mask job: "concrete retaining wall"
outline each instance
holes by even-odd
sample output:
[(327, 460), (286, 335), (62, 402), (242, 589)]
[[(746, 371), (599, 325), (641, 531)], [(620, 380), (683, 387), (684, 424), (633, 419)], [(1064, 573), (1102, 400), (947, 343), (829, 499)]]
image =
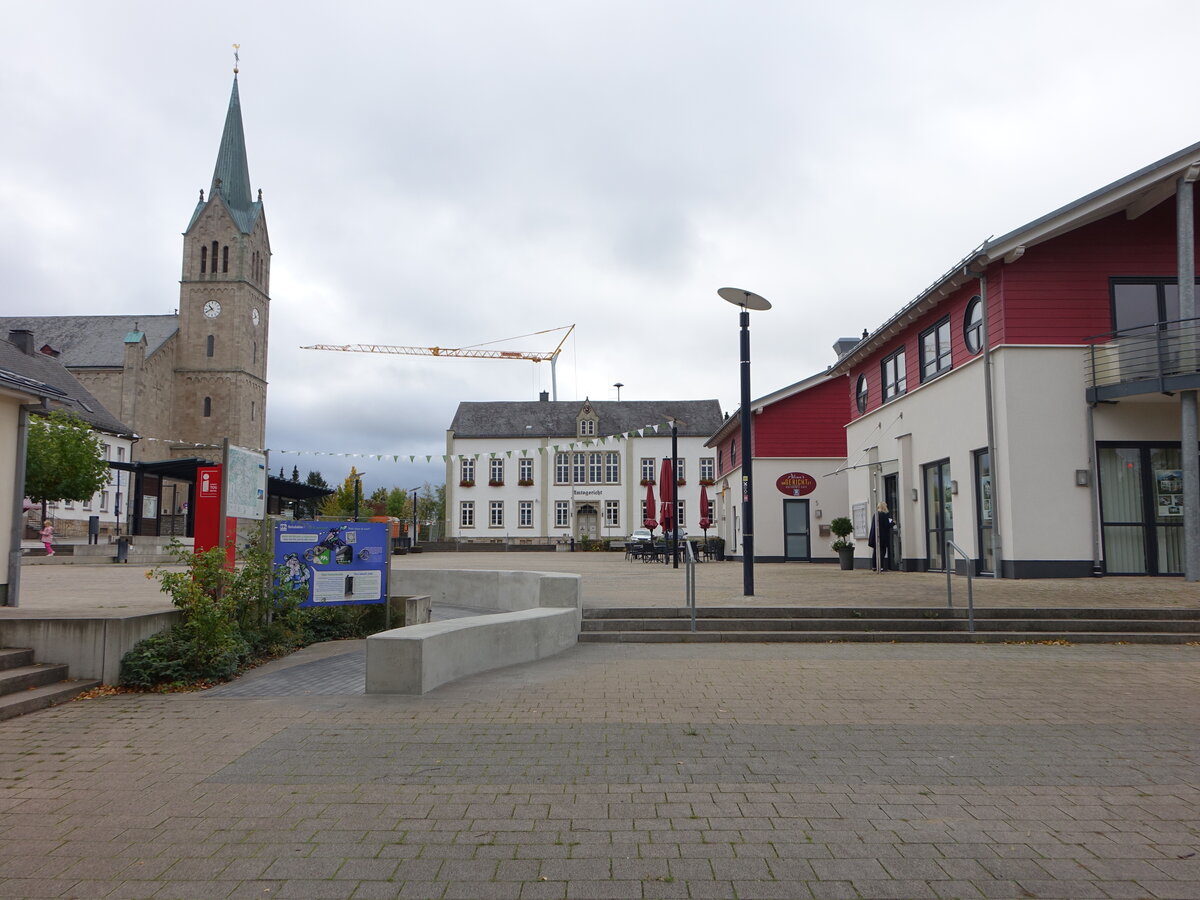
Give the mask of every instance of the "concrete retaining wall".
[(391, 595), (428, 594), (434, 600), (457, 606), (500, 609), (504, 612), (400, 628), (370, 636), (366, 642), (366, 693), (422, 694), (438, 686), (472, 674), (552, 656), (577, 643), (582, 618), (581, 576), (556, 573), (459, 570), (405, 570), (392, 573)]
[(101, 618), (57, 617), (17, 618), (0, 620), (0, 646), (32, 648), (38, 662), (68, 664), (71, 678), (98, 679), (109, 685), (118, 684), (121, 658), (140, 640), (172, 627), (182, 615), (181, 611), (169, 610), (160, 612)]

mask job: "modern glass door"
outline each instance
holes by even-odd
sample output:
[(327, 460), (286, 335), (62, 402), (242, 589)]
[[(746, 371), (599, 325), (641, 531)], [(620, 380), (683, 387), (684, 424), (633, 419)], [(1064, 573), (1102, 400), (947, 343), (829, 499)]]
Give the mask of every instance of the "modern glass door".
[(783, 503), (785, 558), (788, 560), (807, 561), (811, 559), (811, 541), (809, 517), (809, 501), (801, 499), (785, 499)]
[(951, 492), (950, 463), (947, 459), (923, 467), (926, 528), (927, 535), (926, 558), (927, 568), (931, 570), (944, 570), (946, 566), (945, 557), (945, 542), (953, 538), (953, 518)]

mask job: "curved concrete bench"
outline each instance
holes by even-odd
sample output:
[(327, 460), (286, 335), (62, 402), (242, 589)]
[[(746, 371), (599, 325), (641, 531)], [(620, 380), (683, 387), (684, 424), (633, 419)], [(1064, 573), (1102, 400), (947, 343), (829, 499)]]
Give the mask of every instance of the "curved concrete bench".
[(464, 570), (404, 570), (393, 573), (389, 593), (393, 597), (427, 593), (434, 601), (465, 607), (500, 609), (504, 612), (394, 629), (368, 637), (366, 644), (366, 693), (422, 694), (440, 685), (476, 673), (551, 656), (577, 643), (582, 609), (581, 576), (556, 573)]

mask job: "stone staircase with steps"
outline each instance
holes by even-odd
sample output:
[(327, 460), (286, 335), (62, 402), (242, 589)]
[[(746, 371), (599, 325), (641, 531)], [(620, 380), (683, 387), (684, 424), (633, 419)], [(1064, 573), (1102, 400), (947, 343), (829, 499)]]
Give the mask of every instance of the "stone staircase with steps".
[(601, 608), (584, 610), (579, 642), (631, 642), (654, 643), (687, 642), (1011, 642), (1064, 641), (1075, 643), (1145, 643), (1180, 644), (1200, 641), (1200, 609), (1052, 609), (992, 608), (975, 610), (975, 632), (969, 632), (966, 609), (926, 608), (827, 608), (715, 607), (698, 609), (695, 633), (691, 631), (690, 612), (684, 608)]
[(8, 719), (36, 710), (67, 701), (84, 691), (99, 685), (100, 681), (72, 679), (68, 678), (68, 665), (36, 663), (32, 649), (0, 649), (0, 720)]

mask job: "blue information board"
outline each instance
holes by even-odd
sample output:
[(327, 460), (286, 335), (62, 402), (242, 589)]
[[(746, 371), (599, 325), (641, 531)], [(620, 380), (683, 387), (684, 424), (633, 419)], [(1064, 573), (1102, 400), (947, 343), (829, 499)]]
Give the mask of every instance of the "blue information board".
[(300, 606), (307, 607), (380, 603), (386, 602), (389, 561), (389, 523), (363, 522), (290, 521), (276, 522), (274, 541), (275, 580), (277, 584), (288, 584), (305, 590), (308, 598)]

